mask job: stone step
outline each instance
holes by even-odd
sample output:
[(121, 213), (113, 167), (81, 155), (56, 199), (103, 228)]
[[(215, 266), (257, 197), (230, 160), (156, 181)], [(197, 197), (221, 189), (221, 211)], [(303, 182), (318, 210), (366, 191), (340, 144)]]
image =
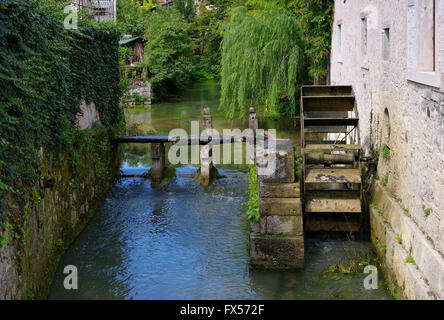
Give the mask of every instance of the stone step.
[(346, 145), (346, 142), (344, 141), (323, 140), (312, 140), (306, 139), (304, 142), (305, 147), (309, 145)]
[(259, 180), (259, 197), (262, 198), (300, 198), (300, 183), (265, 183)]
[(304, 235), (296, 236), (277, 236), (250, 234), (250, 249), (251, 265), (254, 267), (277, 269), (296, 269), (303, 268), (305, 260), (304, 257)]
[(259, 198), (259, 208), (260, 216), (269, 216), (273, 215), (277, 216), (281, 216), (302, 215), (302, 207), (300, 198)]
[[(290, 140), (276, 139), (276, 150), (272, 152), (271, 150), (265, 150), (264, 152), (266, 156), (262, 158), (258, 153), (256, 160), (258, 170), (258, 180), (265, 183), (292, 183), (295, 181), (294, 162), (294, 151), (293, 142)], [(267, 159), (272, 159), (275, 158), (275, 162), (270, 161)], [(267, 168), (267, 166), (270, 166), (267, 170), (261, 171)], [(267, 175), (261, 175), (264, 171)], [(271, 166), (275, 164), (275, 167)]]
[(283, 235), (281, 234), (290, 235), (303, 235), (303, 220), (302, 215), (292, 216), (264, 216), (260, 218), (259, 222), (253, 221), (250, 222), (250, 228), (251, 232), (258, 234), (267, 235)]

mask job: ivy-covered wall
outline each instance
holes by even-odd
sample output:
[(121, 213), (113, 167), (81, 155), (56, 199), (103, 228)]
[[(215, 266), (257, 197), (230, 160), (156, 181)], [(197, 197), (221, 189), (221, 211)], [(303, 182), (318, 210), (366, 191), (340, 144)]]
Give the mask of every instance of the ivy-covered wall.
[(118, 125), (123, 118), (119, 105), (120, 90), (119, 85), (118, 48), (119, 32), (112, 24), (96, 24), (80, 17), (78, 30), (66, 30), (63, 23), (64, 19), (63, 6), (53, 0), (5, 0), (0, 2), (0, 168), (0, 207), (2, 211), (11, 209), (5, 197), (5, 192), (11, 192), (22, 204), (27, 202), (26, 193), (23, 189), (25, 185), (35, 183), (41, 174), (38, 157), (39, 150), (43, 147), (47, 153), (56, 148), (64, 148), (69, 152), (73, 146), (71, 138), (75, 130), (74, 123), (79, 111), (81, 101), (94, 102), (100, 116), (101, 123), (108, 128)]
[(51, 159), (43, 153), (40, 158), (41, 179), (29, 191), (29, 199), (25, 205), (20, 207), (22, 213), (19, 218), (11, 222), (5, 222), (2, 234), (2, 243), (0, 255), (0, 299), (37, 299), (44, 298), (56, 267), (59, 259), (65, 248), (73, 241), (105, 197), (111, 185), (114, 181), (120, 162), (118, 148), (112, 141), (115, 133), (100, 125), (87, 130), (79, 131), (74, 138), (76, 147), (73, 154), (66, 154), (63, 149), (53, 152)]
[[(112, 138), (122, 130), (123, 116), (119, 103), (120, 96), (118, 54), (119, 33), (111, 21), (99, 24), (79, 16), (78, 29), (66, 30), (63, 24), (65, 16), (62, 8), (68, 3), (52, 0), (1, 0), (0, 5), (0, 237), (0, 298), (43, 298), (61, 252), (76, 235), (105, 195), (115, 176), (119, 165), (117, 147), (112, 144)], [(83, 131), (77, 130), (76, 121), (81, 114), (81, 103), (92, 104), (97, 110), (100, 122), (90, 129)]]

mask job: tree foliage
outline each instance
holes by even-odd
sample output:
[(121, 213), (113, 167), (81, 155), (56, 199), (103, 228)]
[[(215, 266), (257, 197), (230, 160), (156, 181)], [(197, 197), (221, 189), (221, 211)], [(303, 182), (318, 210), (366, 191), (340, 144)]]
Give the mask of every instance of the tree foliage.
[[(296, 18), (285, 10), (272, 5), (264, 9), (249, 10), (245, 7), (237, 7), (232, 10), (230, 19), (226, 27), (222, 44), (221, 99), (221, 107), (229, 117), (246, 117), (249, 107), (260, 104), (265, 104), (267, 113), (294, 113), (297, 105), (296, 95), (307, 76), (307, 65), (304, 50), (305, 43), (300, 31), (296, 24)], [(286, 100), (286, 106), (281, 105), (282, 100)]]
[(195, 16), (196, 14), (194, 5), (193, 0), (175, 0), (174, 3), (174, 7), (181, 13), (182, 17), (188, 21), (192, 20)]
[(147, 72), (148, 78), (152, 85), (153, 91), (157, 99), (165, 97), (170, 92), (176, 92), (184, 88), (185, 85), (189, 83), (193, 72), (195, 59), (192, 50), (191, 37), (187, 29), (187, 25), (185, 21), (177, 10), (165, 9), (157, 10), (151, 14), (148, 27), (146, 31), (146, 37), (148, 41), (145, 47), (145, 59), (144, 64), (147, 68)]
[(141, 2), (136, 0), (117, 0), (117, 27), (123, 32), (121, 33), (130, 34), (133, 36), (142, 36), (145, 32), (148, 25), (149, 13), (150, 13), (149, 8), (151, 8), (154, 2), (147, 2), (146, 0)]
[(298, 20), (298, 24), (303, 30), (305, 36), (309, 42), (306, 52), (310, 60), (310, 69), (309, 73), (311, 77), (325, 76), (327, 73), (327, 65), (331, 47), (332, 31), (332, 27), (334, 11), (334, 0), (292, 0), (292, 6), (294, 6), (296, 15)]

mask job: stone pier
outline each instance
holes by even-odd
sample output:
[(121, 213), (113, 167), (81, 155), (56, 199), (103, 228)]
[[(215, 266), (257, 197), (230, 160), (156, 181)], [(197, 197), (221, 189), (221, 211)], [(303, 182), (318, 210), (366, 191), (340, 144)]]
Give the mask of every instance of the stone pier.
[(162, 181), (164, 173), (165, 167), (165, 145), (162, 143), (152, 143), (151, 146), (151, 152), (152, 164), (150, 174), (150, 176), (154, 184), (159, 183)]
[[(304, 243), (303, 222), (300, 187), (300, 183), (296, 181), (294, 162), (295, 158), (292, 141), (277, 139), (275, 155), (268, 151), (268, 157), (276, 156), (276, 169), (273, 174), (266, 176), (258, 175), (259, 208), (260, 218), (259, 222), (251, 222), (250, 247), (251, 265), (258, 268), (277, 269), (296, 269), (304, 267)], [(258, 173), (261, 165), (258, 163)]]
[[(212, 157), (212, 148), (210, 144), (206, 144), (201, 147), (200, 154), (200, 160), (201, 164), (199, 169), (196, 175), (196, 179), (199, 181), (202, 186), (206, 187), (210, 185), (211, 181), (217, 178), (218, 172), (216, 168), (214, 167)], [(209, 107), (204, 109), (203, 123), (204, 135), (211, 136), (213, 127), (212, 122), (211, 111)]]

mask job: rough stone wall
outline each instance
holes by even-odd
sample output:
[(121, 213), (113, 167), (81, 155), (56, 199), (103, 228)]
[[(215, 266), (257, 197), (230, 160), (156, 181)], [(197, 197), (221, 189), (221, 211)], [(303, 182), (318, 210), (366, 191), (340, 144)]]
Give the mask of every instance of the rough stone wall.
[(136, 79), (132, 79), (131, 81), (129, 90), (127, 94), (122, 99), (123, 103), (127, 105), (131, 105), (138, 104), (135, 99), (134, 96), (136, 94), (142, 97), (144, 97), (147, 99), (142, 103), (146, 105), (152, 104), (151, 103), (151, 83), (147, 81), (138, 80)]
[[(38, 299), (45, 298), (47, 290), (60, 257), (65, 248), (71, 243), (94, 212), (107, 193), (115, 178), (120, 162), (116, 146), (111, 141), (111, 132), (103, 128), (103, 130), (92, 129), (83, 131), (85, 138), (77, 150), (78, 162), (74, 170), (71, 155), (64, 150), (55, 151), (56, 155), (49, 158), (42, 149), (41, 158), (42, 178), (38, 185), (32, 187), (32, 197), (23, 209), (23, 215), (19, 223), (23, 233), (20, 243), (5, 243), (0, 246), (0, 299)], [(14, 239), (13, 231), (6, 230), (1, 239)]]
[[(413, 75), (411, 66), (416, 63), (418, 46), (417, 39), (423, 36), (418, 33), (416, 9), (419, 5), (418, 0), (356, 0), (350, 1), (336, 0), (332, 49), (331, 72), (332, 84), (353, 85), (359, 110), (361, 142), (364, 149), (368, 154), (372, 143), (378, 151), (386, 144), (390, 149), (389, 159), (380, 155), (378, 170), (379, 180), (377, 191), (386, 196), (373, 198), (380, 211), (372, 209), (372, 240), (382, 247), (386, 246), (387, 255), (385, 259), (390, 273), (407, 298), (444, 298), (444, 173), (444, 3), (437, 1), (437, 12), (436, 27), (437, 31), (436, 74)], [(409, 278), (400, 276), (413, 264), (404, 262), (409, 254), (413, 257), (418, 275)], [(385, 28), (390, 28), (390, 59), (383, 60)], [(363, 48), (362, 17), (367, 17), (367, 56)], [(415, 281), (420, 282), (425, 291), (421, 293), (412, 289)], [(385, 237), (398, 234), (403, 238), (402, 244)], [(393, 218), (384, 223), (381, 212)], [(396, 259), (388, 258), (394, 249)], [(433, 82), (424, 80), (433, 77)], [(383, 114), (388, 109), (388, 117)], [(402, 254), (395, 253), (403, 250)]]
[(100, 119), (99, 114), (96, 108), (94, 103), (92, 101), (90, 104), (86, 104), (86, 102), (82, 101), (80, 105), (81, 113), (77, 115), (76, 123), (76, 127), (81, 130), (88, 129), (89, 129), (96, 123), (100, 123)]
[[(296, 178), (294, 165), (295, 161), (293, 143), (289, 140), (276, 139), (276, 152), (267, 151), (269, 157), (276, 157), (276, 171), (271, 175), (258, 175), (259, 211), (259, 222), (250, 222), (250, 251), (251, 265), (256, 268), (277, 269), (294, 269), (303, 268), (305, 263), (305, 256), (303, 222), (300, 189), (300, 181), (295, 182)], [(257, 161), (259, 168), (262, 161)]]

